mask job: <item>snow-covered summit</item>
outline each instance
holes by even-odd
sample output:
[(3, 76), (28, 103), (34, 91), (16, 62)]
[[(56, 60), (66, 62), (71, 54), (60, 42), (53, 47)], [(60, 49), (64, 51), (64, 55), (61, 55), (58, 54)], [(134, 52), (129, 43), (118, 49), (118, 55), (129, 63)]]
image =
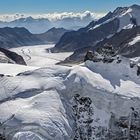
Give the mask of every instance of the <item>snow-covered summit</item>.
[(92, 30), (96, 28), (98, 28), (102, 25), (112, 21), (113, 20), (117, 18), (118, 20), (119, 18), (119, 27), (118, 31), (119, 31), (123, 30), (121, 29), (132, 28), (134, 24), (134, 27), (136, 23), (136, 25), (140, 25), (140, 16), (139, 18), (140, 10), (140, 6), (138, 5), (133, 5), (129, 7), (120, 7), (116, 8), (113, 12), (108, 13), (106, 16), (110, 15), (109, 18), (108, 18), (104, 21), (102, 23), (98, 24), (94, 27), (90, 27), (90, 30)]
[(139, 18), (140, 10), (140, 6), (136, 5), (132, 5), (134, 6), (129, 7), (125, 12), (119, 15), (120, 24), (119, 31), (123, 29), (131, 28), (135, 26), (139, 26), (140, 24), (140, 16)]
[(54, 52), (69, 51), (81, 52), (89, 48), (95, 49), (93, 48), (102, 41), (103, 41), (108, 38), (110, 38), (116, 35), (124, 29), (132, 29), (140, 25), (140, 19), (139, 14), (140, 16), (140, 10), (139, 6), (135, 5), (128, 7), (120, 7), (113, 11), (114, 12), (109, 12), (107, 15), (100, 19), (96, 21), (92, 21), (89, 25), (84, 28), (82, 28), (79, 30), (75, 32), (69, 32), (65, 34), (62, 37), (53, 50)]

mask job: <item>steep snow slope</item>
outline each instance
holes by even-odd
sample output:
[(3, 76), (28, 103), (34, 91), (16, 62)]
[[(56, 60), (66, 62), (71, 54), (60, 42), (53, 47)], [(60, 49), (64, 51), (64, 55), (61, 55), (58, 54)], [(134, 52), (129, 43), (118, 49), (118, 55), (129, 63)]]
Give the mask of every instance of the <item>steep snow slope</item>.
[[(128, 64), (128, 60), (123, 59), (122, 63), (118, 64), (114, 63), (106, 64), (99, 63), (95, 63), (88, 61), (84, 64), (71, 67), (59, 66), (47, 66), (46, 68), (42, 68), (22, 73), (17, 76), (13, 77), (4, 77), (0, 78), (1, 91), (0, 102), (0, 121), (3, 124), (0, 130), (2, 132), (10, 139), (19, 140), (26, 139), (29, 135), (37, 140), (73, 140), (76, 135), (77, 128), (84, 129), (83, 134), (87, 132), (88, 126), (84, 127), (84, 122), (87, 120), (86, 112), (80, 112), (82, 113), (80, 117), (81, 121), (77, 119), (73, 111), (74, 103), (73, 99), (76, 94), (79, 94), (80, 97), (89, 97), (92, 115), (88, 116), (94, 121), (91, 121), (90, 126), (95, 128), (98, 131), (100, 127), (109, 128), (109, 123), (112, 112), (118, 118), (122, 116), (128, 116), (131, 107), (139, 108), (140, 102), (140, 92), (140, 81), (138, 76), (136, 76), (136, 69), (129, 68)], [(96, 132), (92, 131), (91, 137), (96, 139)], [(81, 105), (77, 103), (79, 110)], [(82, 121), (83, 123), (79, 123)]]
[[(68, 121), (68, 117), (65, 110), (63, 105), (66, 100), (61, 100), (61, 96), (57, 90), (61, 91), (65, 88), (60, 75), (65, 76), (65, 74), (69, 70), (64, 68), (55, 67), (53, 68), (46, 68), (31, 72), (27, 72), (23, 75), (10, 78), (4, 77), (0, 80), (2, 85), (1, 88), (1, 110), (0, 108), (1, 122), (2, 122), (9, 118), (15, 113), (15, 116), (5, 123), (6, 127), (6, 134), (9, 139), (13, 139), (12, 138), (16, 132), (21, 132), (22, 136), (24, 131), (29, 131), (33, 132), (42, 137), (42, 139), (69, 139), (72, 134), (72, 127), (68, 126), (72, 123)], [(26, 136), (28, 132), (24, 132)], [(12, 126), (12, 131), (10, 130)], [(56, 69), (57, 68), (57, 72)]]
[[(134, 5), (130, 7), (126, 12), (119, 16), (120, 21), (120, 25), (119, 32), (121, 29), (132, 28), (134, 24), (140, 25), (140, 17), (138, 16), (140, 12), (140, 6)], [(132, 18), (136, 19), (136, 23), (135, 23), (131, 20)]]
[[(126, 29), (133, 28), (134, 25), (140, 25), (140, 19), (139, 15), (140, 11), (140, 6), (138, 5), (133, 5), (129, 7), (118, 7), (112, 14), (111, 18), (107, 19), (105, 22), (95, 25), (97, 26), (91, 27), (90, 26), (89, 30), (95, 30), (93, 29), (98, 28), (104, 24), (105, 24), (115, 19), (116, 18), (120, 19), (119, 20), (119, 27), (118, 32), (122, 30), (122, 29)], [(135, 18), (135, 22), (134, 20)]]
[(26, 66), (22, 65), (14, 64), (0, 63), (0, 74), (9, 75), (10, 76), (14, 76), (18, 74), (26, 71), (38, 69), (40, 67), (34, 67)]

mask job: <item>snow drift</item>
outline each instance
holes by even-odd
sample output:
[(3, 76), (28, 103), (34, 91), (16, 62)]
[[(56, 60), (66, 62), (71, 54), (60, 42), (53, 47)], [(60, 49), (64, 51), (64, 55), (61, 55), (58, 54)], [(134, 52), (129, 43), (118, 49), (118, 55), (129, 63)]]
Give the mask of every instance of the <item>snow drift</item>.
[[(0, 78), (1, 91), (0, 98), (0, 121), (3, 124), (0, 130), (0, 132), (5, 133), (6, 137), (9, 139), (17, 140), (33, 138), (37, 140), (47, 139), (52, 140), (69, 140), (74, 139), (76, 131), (77, 125), (75, 117), (73, 110), (73, 102), (72, 100), (75, 95), (78, 94), (82, 97), (89, 97), (92, 101), (91, 105), (94, 112), (92, 117), (93, 121), (92, 126), (109, 128), (109, 121), (112, 112), (118, 117), (128, 115), (131, 107), (139, 108), (140, 102), (140, 92), (140, 81), (136, 74), (136, 69), (129, 68), (127, 64), (127, 60), (124, 59), (122, 63), (118, 64), (113, 63), (109, 64), (95, 63), (88, 61), (80, 66), (67, 67), (63, 66), (49, 66), (45, 68), (35, 69), (37, 70), (23, 72), (13, 77), (5, 77)], [(95, 136), (94, 132), (93, 134), (94, 138)], [(114, 75), (114, 78), (111, 77)]]

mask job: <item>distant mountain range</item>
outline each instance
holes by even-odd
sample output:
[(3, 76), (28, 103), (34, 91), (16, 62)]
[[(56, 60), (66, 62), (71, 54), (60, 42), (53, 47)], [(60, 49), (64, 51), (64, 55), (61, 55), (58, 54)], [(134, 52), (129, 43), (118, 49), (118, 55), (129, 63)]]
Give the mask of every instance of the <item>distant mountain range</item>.
[(6, 27), (4, 28), (0, 28), (0, 46), (4, 48), (9, 48), (22, 46), (29, 45), (38, 44), (42, 43), (41, 40), (34, 35), (30, 33), (27, 29), (23, 28), (17, 28), (19, 27), (12, 28)]
[(57, 43), (64, 34), (65, 33), (70, 31), (63, 28), (56, 28), (54, 27), (52, 28), (46, 32), (41, 34), (36, 34), (37, 37), (43, 41), (41, 42), (45, 42), (45, 40), (48, 44), (48, 42), (53, 43)]
[[(3, 28), (0, 28), (0, 47), (7, 48), (8, 48), (31, 45), (36, 45), (50, 43), (56, 43), (55, 47), (52, 50), (52, 52), (65, 52), (70, 51), (75, 52), (70, 57), (66, 59), (66, 62), (81, 61), (83, 60), (85, 55), (88, 50), (92, 50), (97, 51), (101, 48), (103, 48), (106, 44), (110, 45), (116, 50), (117, 54), (120, 54), (127, 57), (135, 57), (140, 56), (139, 46), (140, 38), (140, 16), (139, 18), (140, 10), (140, 6), (138, 5), (133, 5), (129, 7), (119, 7), (112, 12), (110, 12), (106, 15), (100, 19), (96, 21), (92, 21), (89, 25), (76, 31), (73, 31), (67, 30), (63, 28), (52, 28), (46, 32), (45, 33), (37, 34), (33, 34), (23, 27), (19, 28), (20, 27), (11, 28), (7, 27)], [(29, 17), (30, 18), (23, 19), (21, 18), (15, 21), (21, 22), (32, 22), (33, 18)], [(38, 22), (37, 18), (35, 22)], [(71, 24), (71, 21), (67, 22)], [(42, 27), (40, 26), (38, 25), (38, 27)]]
[[(42, 16), (44, 15), (35, 16), (37, 15), (19, 15), (19, 14), (0, 17), (1, 19), (0, 24), (0, 28), (7, 27), (13, 27), (11, 28), (18, 27), (24, 27), (30, 31), (31, 33), (38, 34), (43, 33), (48, 30), (54, 27), (59, 28), (64, 28), (68, 30), (76, 30), (83, 27), (87, 26), (93, 19), (96, 19), (104, 15), (102, 14), (98, 14), (87, 11), (83, 13), (66, 13), (68, 12), (62, 13), (55, 13), (49, 14)], [(8, 19), (11, 18), (13, 19)]]
[(13, 28), (6, 27), (4, 28), (0, 28), (0, 47), (6, 48), (10, 48), (22, 46), (37, 45), (42, 44), (46, 44), (51, 42), (52, 43), (56, 43), (61, 37), (65, 32), (67, 32), (69, 31), (62, 28), (53, 28), (46, 32), (42, 34), (33, 34), (31, 33), (26, 29), (22, 27), (21, 28), (17, 27)]
[[(60, 40), (52, 50), (53, 52), (57, 52), (74, 51), (74, 54), (68, 58), (69, 61), (74, 60), (76, 61), (77, 59), (81, 60), (85, 54), (87, 50), (95, 50), (98, 48), (102, 47), (106, 44), (111, 44), (113, 47), (118, 49), (117, 51), (125, 56), (129, 57), (134, 56), (140, 56), (139, 45), (138, 46), (139, 42), (137, 35), (138, 37), (140, 33), (140, 27), (138, 27), (140, 24), (140, 6), (136, 5), (133, 5), (129, 7), (120, 7), (115, 10), (116, 11), (110, 12), (105, 16), (97, 21), (94, 21), (84, 28), (79, 29), (78, 31), (74, 31), (70, 32), (64, 34)], [(128, 43), (134, 40), (136, 37), (137, 41), (134, 43)], [(134, 49), (129, 49), (132, 48)]]

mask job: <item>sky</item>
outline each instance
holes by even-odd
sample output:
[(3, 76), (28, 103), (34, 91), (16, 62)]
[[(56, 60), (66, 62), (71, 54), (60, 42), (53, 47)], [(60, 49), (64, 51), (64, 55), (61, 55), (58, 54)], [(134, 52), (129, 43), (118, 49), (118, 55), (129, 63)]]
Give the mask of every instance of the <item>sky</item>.
[(133, 4), (139, 4), (140, 6), (140, 0), (0, 0), (0, 14), (4, 14), (19, 13), (43, 13), (62, 12), (81, 12), (89, 10), (87, 11), (92, 11), (100, 13), (106, 13), (106, 12), (114, 10), (116, 7), (121, 6), (129, 6)]

